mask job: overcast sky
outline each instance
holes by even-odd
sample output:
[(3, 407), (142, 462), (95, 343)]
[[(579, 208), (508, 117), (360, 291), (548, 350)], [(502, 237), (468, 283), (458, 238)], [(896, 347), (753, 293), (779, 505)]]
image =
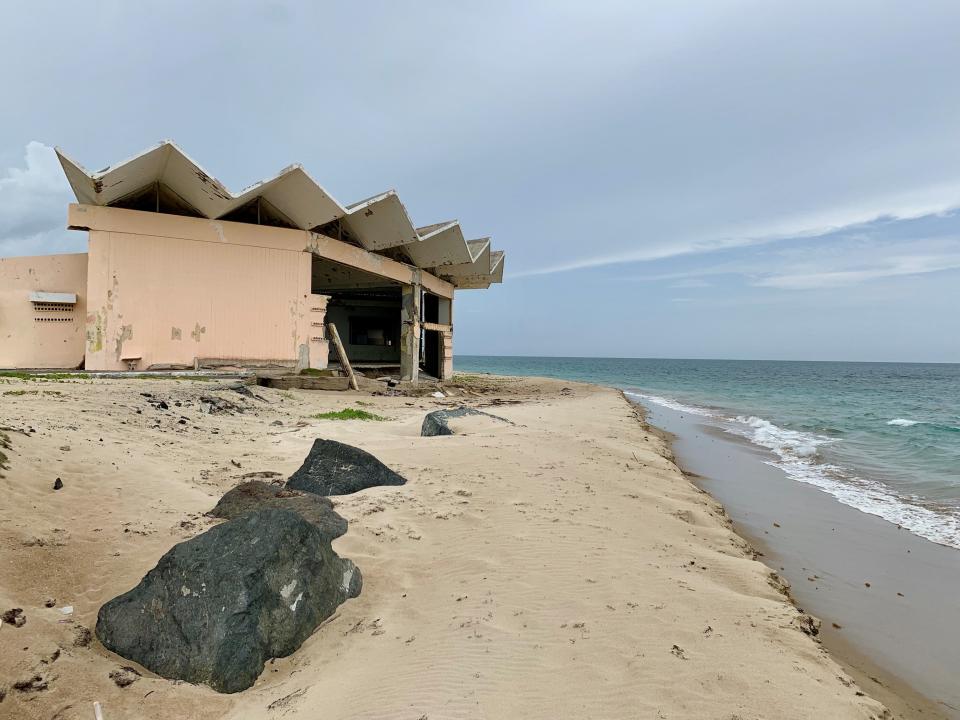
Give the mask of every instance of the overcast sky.
[(220, 3), (14, 3), (1, 0), (0, 61), (4, 69), (0, 119), (0, 256), (85, 250), (85, 235), (63, 230), (70, 193), (51, 148), (57, 144), (90, 169), (100, 169), (170, 137), (234, 191), (297, 161), (344, 204), (396, 187), (417, 225), (458, 218), (469, 237), (493, 236), (494, 246), (508, 251), (505, 284), (457, 294), (456, 352), (483, 354), (960, 361), (960, 2), (849, 2), (481, 2)]

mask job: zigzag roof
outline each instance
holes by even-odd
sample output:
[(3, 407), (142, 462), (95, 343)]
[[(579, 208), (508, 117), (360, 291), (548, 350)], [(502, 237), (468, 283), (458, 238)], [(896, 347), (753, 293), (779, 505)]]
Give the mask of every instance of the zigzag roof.
[(340, 204), (299, 165), (290, 165), (273, 177), (254, 184), (235, 195), (171, 141), (167, 140), (131, 158), (96, 172), (89, 172), (58, 148), (56, 153), (77, 199), (80, 203), (104, 206), (115, 205), (153, 186), (162, 187), (187, 209), (209, 219), (223, 219), (259, 198), (271, 206), (271, 212), (298, 228), (320, 232), (332, 223), (337, 223), (360, 245), (369, 251), (401, 256), (417, 266), (449, 280), (457, 287), (486, 287), (492, 282), (502, 282), (502, 252), (497, 263), (492, 262), (488, 239), (466, 241), (457, 220), (416, 228), (395, 190), (391, 190), (347, 206)]

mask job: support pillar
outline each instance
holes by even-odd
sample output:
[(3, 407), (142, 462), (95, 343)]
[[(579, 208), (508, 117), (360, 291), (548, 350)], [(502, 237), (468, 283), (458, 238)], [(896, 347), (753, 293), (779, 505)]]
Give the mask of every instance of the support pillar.
[(401, 381), (418, 382), (421, 335), (420, 316), (421, 288), (420, 284), (402, 285), (401, 322), (400, 355), (401, 359)]

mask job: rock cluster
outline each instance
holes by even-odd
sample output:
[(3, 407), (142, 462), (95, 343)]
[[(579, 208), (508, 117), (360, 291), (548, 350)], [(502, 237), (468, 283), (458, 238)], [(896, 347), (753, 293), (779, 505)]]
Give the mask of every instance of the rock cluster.
[[(350, 560), (337, 556), (330, 542), (347, 531), (347, 521), (336, 513), (327, 495), (340, 495), (379, 485), (402, 485), (406, 480), (365, 451), (333, 441), (316, 440), (301, 468), (284, 485), (248, 479), (224, 495), (209, 514), (227, 521), (171, 548), (135, 588), (107, 602), (99, 611), (95, 633), (106, 648), (166, 678), (206, 684), (220, 692), (233, 693), (252, 686), (268, 659), (292, 654), (343, 601), (358, 596), (362, 582), (360, 572)], [(124, 672), (113, 679), (118, 685), (134, 683), (136, 677)]]

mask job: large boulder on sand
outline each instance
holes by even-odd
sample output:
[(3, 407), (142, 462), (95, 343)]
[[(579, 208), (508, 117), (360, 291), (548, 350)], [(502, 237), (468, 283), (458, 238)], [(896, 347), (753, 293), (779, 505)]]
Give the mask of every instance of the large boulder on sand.
[(259, 481), (249, 481), (241, 484), (226, 493), (209, 513), (212, 516), (229, 520), (237, 518), (264, 507), (292, 510), (319, 528), (328, 540), (332, 540), (347, 533), (347, 521), (333, 510), (333, 503), (325, 497)]
[(351, 561), (338, 557), (323, 531), (293, 510), (264, 507), (217, 526), (200, 535), (173, 547), (134, 589), (106, 603), (99, 611), (95, 633), (106, 648), (166, 678), (206, 684), (220, 692), (237, 692), (253, 685), (269, 658), (291, 655), (343, 601), (360, 594), (361, 575)]
[(421, 429), (421, 436), (427, 437), (460, 434), (460, 432), (482, 430), (499, 423), (513, 424), (506, 419), (472, 408), (462, 406), (455, 409), (447, 409), (432, 411), (425, 416)]
[(393, 486), (405, 484), (405, 479), (385, 465), (374, 456), (358, 448), (331, 440), (318, 439), (314, 443), (303, 464), (288, 480), (287, 487), (323, 496), (350, 494), (373, 486)]

